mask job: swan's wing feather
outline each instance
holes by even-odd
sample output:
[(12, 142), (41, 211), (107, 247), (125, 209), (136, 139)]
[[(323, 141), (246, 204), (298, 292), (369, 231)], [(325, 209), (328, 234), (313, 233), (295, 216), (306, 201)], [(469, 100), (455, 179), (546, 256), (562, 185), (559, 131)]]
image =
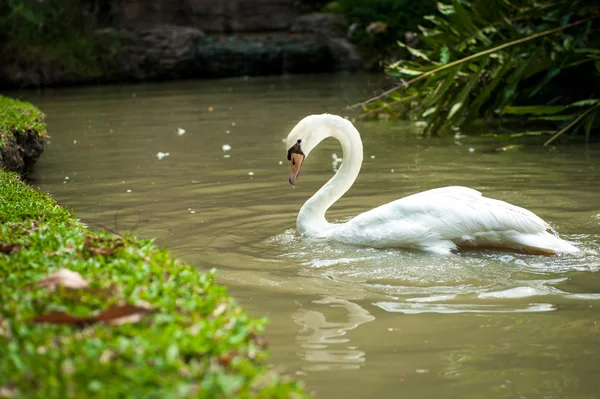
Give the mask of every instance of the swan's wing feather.
[(415, 194), (386, 204), (359, 215), (337, 230), (338, 238), (362, 236), (364, 241), (370, 245), (379, 243), (383, 246), (396, 245), (400, 246), (417, 243), (426, 243), (435, 240), (444, 240), (456, 242), (474, 241), (483, 234), (490, 233), (510, 234), (514, 233), (535, 234), (547, 230), (550, 226), (540, 218), (528, 210), (501, 201), (483, 197), (480, 192), (464, 187), (445, 187)]

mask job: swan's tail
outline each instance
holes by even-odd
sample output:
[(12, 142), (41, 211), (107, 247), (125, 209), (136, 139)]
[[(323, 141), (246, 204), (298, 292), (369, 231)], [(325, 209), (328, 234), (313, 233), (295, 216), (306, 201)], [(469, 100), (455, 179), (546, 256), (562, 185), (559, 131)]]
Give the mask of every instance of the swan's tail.
[(516, 248), (526, 252), (541, 253), (552, 255), (554, 254), (567, 253), (575, 253), (580, 251), (573, 243), (562, 239), (556, 235), (546, 232), (534, 234), (525, 234), (521, 233), (514, 239), (520, 248)]

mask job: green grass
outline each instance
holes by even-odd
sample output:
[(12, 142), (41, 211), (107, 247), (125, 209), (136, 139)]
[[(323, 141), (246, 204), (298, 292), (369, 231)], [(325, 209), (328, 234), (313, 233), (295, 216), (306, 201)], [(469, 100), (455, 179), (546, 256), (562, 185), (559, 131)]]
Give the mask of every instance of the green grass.
[(0, 95), (0, 146), (4, 145), (1, 138), (10, 135), (23, 135), (28, 132), (36, 132), (41, 137), (47, 136), (44, 120), (45, 115), (40, 110), (30, 103), (17, 100)]
[[(69, 211), (44, 194), (21, 181), (16, 174), (0, 171), (0, 333), (0, 395), (27, 398), (168, 398), (191, 397), (214, 398), (283, 398), (306, 397), (302, 384), (274, 373), (266, 364), (267, 354), (265, 339), (261, 338), (265, 321), (251, 319), (226, 292), (225, 288), (214, 284), (214, 272), (204, 274), (189, 265), (175, 260), (166, 250), (157, 248), (151, 241), (113, 235), (103, 231), (91, 232)], [(77, 272), (90, 284), (84, 288), (53, 287), (39, 283), (45, 277), (62, 268)], [(109, 309), (114, 312), (121, 305), (135, 305), (131, 320), (111, 316), (99, 321), (101, 312)], [(66, 314), (73, 317), (65, 324), (41, 322), (44, 318), (55, 321)], [(20, 126), (37, 126), (38, 121), (24, 116)]]

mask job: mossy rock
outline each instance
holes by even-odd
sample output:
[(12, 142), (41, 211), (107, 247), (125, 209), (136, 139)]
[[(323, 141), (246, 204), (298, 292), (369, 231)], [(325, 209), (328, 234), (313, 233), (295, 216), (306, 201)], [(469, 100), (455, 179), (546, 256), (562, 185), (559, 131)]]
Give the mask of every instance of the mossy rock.
[(151, 241), (89, 230), (69, 211), (44, 194), (21, 181), (17, 174), (0, 171), (0, 333), (0, 396), (19, 398), (250, 398), (306, 398), (302, 384), (273, 371), (267, 364), (267, 341), (261, 337), (265, 321), (250, 318), (223, 287), (214, 283), (214, 271), (202, 273), (192, 266), (175, 260), (166, 250), (156, 247)]
[(29, 168), (38, 160), (44, 149), (44, 144), (48, 136), (44, 122), (44, 114), (32, 104), (2, 96), (0, 96), (0, 169), (5, 169), (11, 171), (22, 173)]

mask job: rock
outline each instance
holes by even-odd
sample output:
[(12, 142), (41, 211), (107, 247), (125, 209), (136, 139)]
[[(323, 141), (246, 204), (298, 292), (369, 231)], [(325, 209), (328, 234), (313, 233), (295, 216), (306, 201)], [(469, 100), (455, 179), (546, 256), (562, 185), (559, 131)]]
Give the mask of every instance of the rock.
[(293, 73), (308, 73), (331, 72), (335, 70), (333, 58), (326, 39), (322, 38), (275, 36), (276, 37), (250, 38), (242, 38), (230, 37), (223, 40), (205, 40), (198, 48), (193, 68), (199, 77), (221, 77), (250, 75), (248, 76)]
[(0, 148), (0, 169), (4, 168), (11, 171), (22, 173), (31, 167), (38, 160), (44, 149), (44, 145), (45, 139), (36, 132), (30, 131), (24, 132), (26, 133), (13, 135), (9, 134), (0, 138), (3, 142)]
[(172, 25), (161, 25), (153, 27), (140, 26), (135, 29), (122, 29), (106, 28), (95, 32), (98, 38), (108, 41), (118, 39), (121, 44), (119, 53), (111, 60), (111, 65), (101, 76), (87, 77), (72, 75), (51, 64), (38, 65), (30, 69), (22, 69), (17, 66), (0, 65), (0, 77), (5, 79), (0, 84), (11, 87), (44, 86), (99, 82), (161, 80), (187, 78), (216, 78), (247, 75), (251, 76), (300, 73), (304, 74), (343, 71), (353, 71), (362, 68), (362, 59), (354, 46), (343, 37), (332, 38), (322, 34), (289, 34), (285, 33), (242, 36), (207, 37), (201, 30), (191, 27)]
[(339, 14), (329, 13), (311, 13), (300, 16), (296, 19), (290, 29), (291, 32), (296, 33), (321, 34), (332, 37), (344, 36), (343, 21), (343, 16)]
[[(140, 31), (129, 31), (122, 33), (124, 48), (123, 53), (120, 57), (116, 75), (119, 80), (141, 80), (187, 78), (220, 78), (224, 77), (303, 73), (317, 73), (356, 70), (362, 66), (362, 60), (353, 45), (342, 38), (328, 38), (324, 36), (306, 35), (257, 35), (249, 37), (230, 36), (218, 37), (206, 37), (199, 31), (192, 28), (175, 27), (171, 26)], [(169, 29), (174, 29), (179, 33), (167, 33)]]
[(189, 67), (196, 54), (198, 45), (205, 36), (201, 30), (184, 26), (160, 25), (160, 26), (144, 28), (133, 31), (109, 32), (100, 32), (100, 34), (111, 35), (118, 34), (122, 41), (123, 51), (118, 57), (116, 70), (113, 77), (120, 80), (170, 79), (188, 77), (192, 75)]
[(45, 62), (35, 65), (30, 65), (24, 66), (14, 62), (10, 62), (4, 63), (0, 63), (0, 87), (37, 87), (59, 85), (68, 85), (80, 83), (88, 81), (77, 74), (66, 70), (55, 62)]
[(135, 27), (165, 24), (194, 26), (211, 33), (264, 32), (289, 29), (295, 18), (299, 15), (298, 0), (191, 0), (181, 1), (159, 0), (118, 0), (121, 19), (125, 27)]
[(333, 61), (337, 71), (357, 71), (363, 68), (364, 63), (362, 57), (354, 45), (344, 38), (329, 38), (329, 47), (333, 57)]

